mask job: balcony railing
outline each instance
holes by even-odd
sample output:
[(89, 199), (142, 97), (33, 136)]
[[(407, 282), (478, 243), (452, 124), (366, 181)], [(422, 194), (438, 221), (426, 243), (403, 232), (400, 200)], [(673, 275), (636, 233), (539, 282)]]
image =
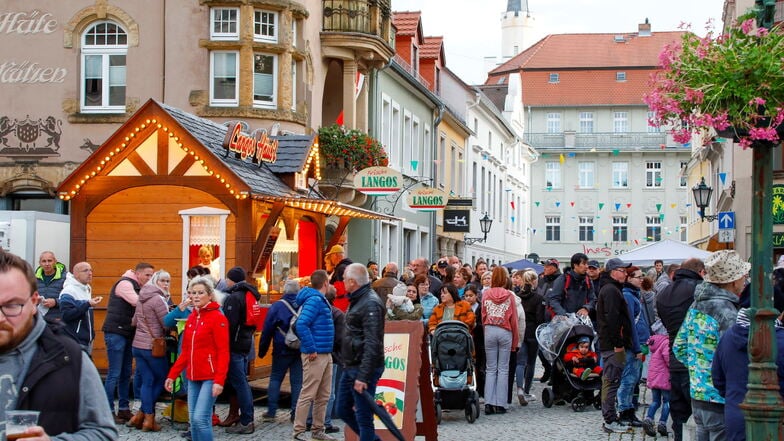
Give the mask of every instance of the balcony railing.
[(562, 133), (528, 133), (524, 136), (528, 144), (535, 148), (559, 148), (596, 149), (608, 148), (612, 149), (619, 148), (661, 148), (662, 144), (668, 147), (675, 147), (679, 145), (668, 141), (666, 133), (631, 132), (627, 133), (585, 133), (566, 132)]
[(323, 0), (323, 31), (334, 32), (354, 32), (374, 35), (380, 37), (385, 41), (389, 42), (390, 0)]
[(430, 89), (430, 82), (421, 76), (418, 71), (416, 71), (402, 58), (396, 53), (393, 58), (395, 62), (410, 74), (421, 84), (428, 89)]

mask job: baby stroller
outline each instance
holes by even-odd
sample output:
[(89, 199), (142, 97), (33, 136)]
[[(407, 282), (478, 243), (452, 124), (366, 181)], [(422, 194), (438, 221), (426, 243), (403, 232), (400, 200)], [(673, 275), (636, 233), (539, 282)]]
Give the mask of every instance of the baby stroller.
[(583, 412), (588, 405), (592, 405), (597, 409), (601, 409), (601, 394), (594, 394), (595, 391), (601, 390), (601, 376), (591, 376), (584, 380), (574, 375), (565, 364), (563, 358), (567, 351), (567, 347), (582, 337), (588, 337), (593, 341), (595, 337), (594, 331), (590, 319), (576, 316), (572, 314), (565, 318), (558, 317), (549, 323), (541, 324), (536, 331), (536, 335), (539, 346), (546, 359), (552, 364), (551, 378), (547, 385), (542, 392), (542, 404), (548, 408), (559, 402), (569, 402), (574, 412)]
[(474, 348), (471, 332), (466, 324), (460, 321), (448, 320), (438, 324), (431, 340), (431, 352), (435, 407), (437, 423), (441, 424), (442, 409), (464, 409), (466, 418), (469, 423), (474, 423), (480, 414), (479, 394), (475, 389), (474, 366), (472, 357)]

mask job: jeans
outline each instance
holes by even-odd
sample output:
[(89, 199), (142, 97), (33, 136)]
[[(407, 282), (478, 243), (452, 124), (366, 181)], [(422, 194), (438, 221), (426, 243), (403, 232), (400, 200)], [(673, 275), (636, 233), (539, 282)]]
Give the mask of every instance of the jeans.
[(168, 361), (166, 357), (153, 357), (151, 350), (132, 348), (133, 355), (136, 360), (136, 370), (139, 374), (141, 381), (140, 387), (141, 411), (146, 414), (155, 414), (155, 402), (162, 391), (166, 376), (168, 372)]
[[(331, 427), (332, 425), (333, 412), (335, 408), (336, 399), (338, 390), (340, 377), (342, 373), (342, 369), (338, 363), (333, 363), (332, 369), (331, 392), (329, 400), (327, 404), (324, 424), (325, 428)], [(313, 410), (311, 405), (306, 424), (308, 425), (312, 425), (312, 416)]]
[(299, 353), (283, 355), (273, 355), (268, 392), (268, 407), (267, 414), (270, 416), (275, 416), (278, 408), (278, 403), (282, 381), (287, 371), (289, 371), (289, 378), (291, 390), (291, 414), (295, 416), (296, 406), (302, 385), (302, 365)]
[(538, 347), (537, 340), (531, 341), (524, 341), (516, 355), (516, 380), (518, 388), (523, 388), (526, 394), (530, 393), (531, 384), (533, 380)]
[(117, 391), (120, 410), (129, 410), (129, 390), (133, 358), (132, 355), (132, 338), (113, 333), (104, 333), (108, 362), (108, 371), (104, 386), (110, 408), (114, 412), (115, 389)]
[(512, 340), (512, 336), (511, 331), (495, 326), (489, 325), (484, 327), (486, 361), (486, 367), (485, 390), (484, 396), (486, 404), (501, 407), (507, 407), (507, 393), (509, 370), (509, 363)]
[(666, 424), (669, 416), (669, 412), (670, 390), (665, 390), (653, 388), (651, 389), (652, 395), (652, 401), (647, 413), (647, 418), (653, 420), (658, 409), (661, 405), (661, 413), (659, 421), (662, 423)]
[(244, 425), (250, 424), (254, 418), (254, 409), (252, 393), (247, 380), (248, 354), (236, 353), (232, 352), (230, 355), (230, 360), (227, 378), (227, 382), (231, 384), (235, 391), (240, 412), (240, 423)]
[(190, 426), (192, 441), (213, 441), (212, 421), (213, 406), (217, 397), (212, 396), (213, 380), (195, 381), (189, 380), (188, 391), (188, 402)]
[(696, 437), (697, 441), (724, 441), (727, 439), (725, 430), (724, 409), (724, 404), (713, 403), (696, 400), (692, 400), (692, 408), (694, 420), (696, 424)]
[(618, 411), (621, 412), (634, 408), (633, 398), (635, 386), (639, 383), (641, 372), (641, 362), (632, 351), (626, 350), (626, 363), (624, 367), (617, 394), (618, 398)]
[(618, 420), (618, 416), (616, 410), (616, 400), (619, 386), (626, 361), (626, 352), (602, 351), (601, 356), (603, 363), (602, 388), (601, 392), (602, 414), (603, 418), (606, 423), (611, 423)]
[[(380, 439), (375, 433), (373, 413), (369, 403), (354, 390), (354, 384), (358, 374), (358, 368), (352, 367), (344, 369), (340, 382), (338, 397), (339, 406), (338, 411), (341, 418), (347, 426), (351, 428), (359, 437), (359, 441), (375, 441)], [(367, 384), (367, 391), (371, 396), (375, 396), (376, 386), (384, 370), (383, 366), (374, 370)]]

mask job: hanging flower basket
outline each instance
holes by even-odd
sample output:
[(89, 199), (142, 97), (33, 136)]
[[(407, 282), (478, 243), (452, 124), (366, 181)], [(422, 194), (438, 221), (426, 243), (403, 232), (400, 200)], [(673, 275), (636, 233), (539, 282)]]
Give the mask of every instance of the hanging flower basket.
[(343, 126), (335, 124), (319, 129), (319, 150), (324, 159), (325, 166), (334, 168), (347, 169), (357, 171), (372, 166), (388, 166), (388, 159), (385, 149), (379, 141), (363, 132), (355, 129), (348, 130)]
[(703, 39), (690, 32), (684, 33), (680, 42), (666, 46), (660, 55), (660, 71), (652, 77), (652, 91), (643, 97), (655, 115), (651, 123), (671, 129), (677, 143), (689, 143), (694, 132), (701, 132), (708, 141), (714, 133), (736, 140), (745, 149), (755, 142), (776, 146), (784, 139), (781, 127), (784, 116), (784, 34), (778, 26), (771, 29), (757, 27), (755, 17), (748, 13), (721, 35), (715, 35), (711, 29)]

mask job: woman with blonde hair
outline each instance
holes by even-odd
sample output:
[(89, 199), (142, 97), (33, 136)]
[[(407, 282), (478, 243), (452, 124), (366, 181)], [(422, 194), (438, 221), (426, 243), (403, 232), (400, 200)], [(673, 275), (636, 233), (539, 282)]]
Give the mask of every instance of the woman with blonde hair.
[(485, 400), (485, 414), (506, 413), (510, 352), (519, 346), (518, 322), (517, 310), (513, 292), (506, 289), (508, 281), (508, 273), (504, 267), (495, 267), (491, 275), (491, 286), (485, 290), (482, 296), (482, 318), (484, 330), (486, 359)]

